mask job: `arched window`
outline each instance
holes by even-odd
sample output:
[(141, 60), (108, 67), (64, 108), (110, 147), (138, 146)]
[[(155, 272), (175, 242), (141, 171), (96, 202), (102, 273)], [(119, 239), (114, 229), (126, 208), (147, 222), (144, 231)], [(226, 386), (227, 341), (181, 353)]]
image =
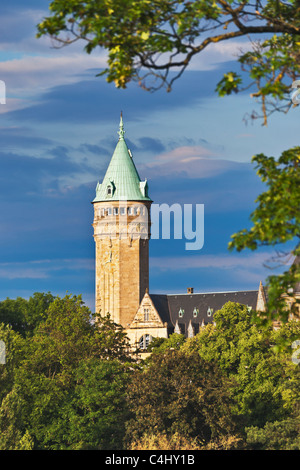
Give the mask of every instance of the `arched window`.
[(113, 186), (109, 185), (107, 187), (107, 196), (111, 197), (112, 195), (112, 187)]
[(139, 342), (139, 348), (146, 350), (152, 340), (152, 336), (148, 334), (144, 334), (140, 339)]

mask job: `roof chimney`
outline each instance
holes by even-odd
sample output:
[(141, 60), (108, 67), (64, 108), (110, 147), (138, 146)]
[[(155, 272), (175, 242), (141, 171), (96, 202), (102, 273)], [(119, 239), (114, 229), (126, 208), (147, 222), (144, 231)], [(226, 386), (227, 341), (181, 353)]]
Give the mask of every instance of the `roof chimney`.
[(188, 295), (189, 294), (193, 294), (194, 288), (192, 287), (188, 287), (187, 290)]

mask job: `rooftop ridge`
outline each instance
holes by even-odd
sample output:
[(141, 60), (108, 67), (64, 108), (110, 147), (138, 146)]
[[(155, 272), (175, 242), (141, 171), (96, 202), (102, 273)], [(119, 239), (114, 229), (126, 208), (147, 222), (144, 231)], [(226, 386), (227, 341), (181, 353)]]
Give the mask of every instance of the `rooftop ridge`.
[(178, 295), (191, 295), (189, 296), (198, 295), (217, 294), (237, 293), (239, 293), (256, 292), (259, 290), (257, 289), (253, 289), (249, 290), (244, 290), (226, 291), (218, 291), (204, 292), (200, 292), (186, 293), (188, 292), (183, 293), (165, 294), (157, 294), (153, 293), (152, 295), (165, 295), (169, 296)]

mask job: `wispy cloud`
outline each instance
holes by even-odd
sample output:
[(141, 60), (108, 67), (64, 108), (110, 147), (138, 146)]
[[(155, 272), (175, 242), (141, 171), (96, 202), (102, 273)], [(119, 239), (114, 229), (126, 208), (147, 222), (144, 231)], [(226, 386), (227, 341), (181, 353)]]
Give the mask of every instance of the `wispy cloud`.
[(0, 263), (0, 278), (12, 280), (13, 279), (47, 279), (49, 278), (59, 271), (72, 271), (76, 270), (85, 271), (92, 271), (94, 268), (94, 260), (83, 258), (76, 258), (74, 259), (62, 259), (44, 260), (20, 262), (10, 262)]
[(220, 158), (220, 154), (200, 145), (193, 145), (191, 146), (181, 146), (173, 149), (173, 150), (159, 154), (152, 162), (146, 164), (143, 170), (146, 173), (151, 177), (174, 174), (180, 175), (184, 175), (190, 178), (206, 178), (219, 175), (230, 170), (240, 170), (243, 164), (236, 162)]
[[(261, 280), (265, 284), (267, 277), (274, 273), (263, 264), (270, 258), (270, 253), (264, 252), (259, 253), (245, 254), (232, 254), (225, 255), (223, 252), (218, 255), (198, 255), (188, 256), (184, 255), (178, 256), (156, 257), (150, 258), (150, 272), (162, 279), (168, 274), (168, 278), (173, 279), (173, 285), (166, 292), (180, 292), (188, 284), (194, 286), (197, 292), (227, 291), (257, 289)], [(177, 288), (173, 289), (176, 284)], [(180, 285), (178, 280), (181, 280)]]
[(264, 252), (259, 253), (253, 253), (246, 255), (241, 254), (235, 255), (226, 255), (222, 254), (218, 255), (203, 255), (183, 256), (161, 257), (157, 257), (151, 258), (151, 267), (166, 270), (178, 270), (201, 269), (211, 268), (225, 270), (240, 269), (245, 267), (249, 270), (256, 269), (262, 266), (265, 261), (270, 258), (270, 253)]
[[(69, 55), (60, 55), (52, 57), (38, 56), (27, 56), (17, 59), (7, 60), (1, 64), (1, 79), (5, 81), (8, 95), (20, 92), (27, 94), (36, 94), (38, 90), (41, 92), (58, 85), (65, 84), (76, 83), (82, 79), (82, 75), (87, 69), (96, 68), (101, 68), (105, 66), (105, 58), (103, 55), (93, 56), (78, 53)], [(94, 77), (95, 74), (89, 74)]]
[(215, 43), (210, 44), (206, 49), (199, 54), (195, 56), (190, 66), (190, 70), (213, 70), (217, 68), (219, 64), (230, 61), (236, 60), (237, 56), (241, 54), (241, 51), (246, 52), (251, 49), (251, 42), (247, 39), (243, 41), (235, 41)]

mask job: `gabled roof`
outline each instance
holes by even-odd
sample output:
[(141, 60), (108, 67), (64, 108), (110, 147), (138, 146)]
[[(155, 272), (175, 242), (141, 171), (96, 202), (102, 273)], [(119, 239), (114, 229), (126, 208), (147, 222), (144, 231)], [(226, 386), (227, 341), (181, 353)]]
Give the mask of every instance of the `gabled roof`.
[(131, 201), (151, 201), (147, 194), (148, 190), (147, 180), (141, 181), (133, 160), (132, 156), (128, 148), (124, 138), (124, 129), (122, 115), (121, 113), (119, 135), (119, 139), (103, 180), (101, 185), (98, 181), (96, 189), (96, 196), (93, 202), (126, 200)]

